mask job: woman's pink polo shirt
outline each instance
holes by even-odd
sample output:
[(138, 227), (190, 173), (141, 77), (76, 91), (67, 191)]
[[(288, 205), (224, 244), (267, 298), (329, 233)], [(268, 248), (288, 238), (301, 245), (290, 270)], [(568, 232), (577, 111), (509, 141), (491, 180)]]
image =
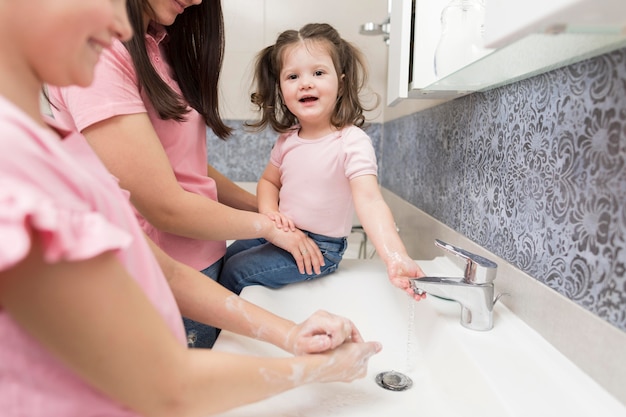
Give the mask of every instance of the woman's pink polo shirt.
[[(147, 113), (166, 153), (178, 183), (184, 190), (218, 201), (216, 182), (207, 175), (206, 124), (201, 116), (193, 109), (187, 114), (184, 122), (160, 119), (157, 113), (143, 92), (139, 88), (136, 74), (130, 55), (121, 42), (115, 41), (113, 47), (104, 51), (96, 68), (94, 83), (86, 88), (75, 87), (61, 88), (49, 86), (49, 92), (54, 116), (62, 125), (80, 131), (96, 123), (116, 116), (140, 113)], [(137, 212), (140, 224), (148, 236), (167, 253), (174, 258), (198, 270), (205, 269), (223, 256), (226, 249), (225, 241), (214, 241), (193, 239), (158, 230)], [(145, 37), (148, 54), (154, 67), (168, 85), (176, 92), (181, 94), (178, 84), (172, 77), (171, 69), (165, 59), (161, 49), (167, 35), (161, 26), (152, 28)]]

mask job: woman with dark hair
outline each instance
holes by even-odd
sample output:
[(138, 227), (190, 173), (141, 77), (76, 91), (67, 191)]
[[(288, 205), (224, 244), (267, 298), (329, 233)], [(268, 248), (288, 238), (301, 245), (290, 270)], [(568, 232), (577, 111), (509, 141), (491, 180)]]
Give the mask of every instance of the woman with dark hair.
[[(291, 253), (301, 273), (319, 273), (323, 258), (317, 245), (300, 230), (288, 227), (280, 228), (266, 216), (257, 213), (256, 197), (239, 187), (207, 163), (206, 138), (207, 125), (223, 140), (231, 133), (220, 117), (218, 107), (218, 84), (224, 48), (223, 18), (220, 0), (128, 0), (127, 9), (134, 36), (126, 42), (114, 41), (112, 48), (105, 50), (96, 70), (94, 83), (89, 88), (48, 86), (54, 117), (67, 126), (82, 132), (111, 173), (119, 179), (120, 186), (128, 191), (144, 231), (167, 254), (215, 279), (219, 278), (226, 249), (225, 239), (263, 238)], [(191, 346), (211, 347), (216, 336), (215, 329), (204, 326), (203, 294), (188, 294), (180, 301)], [(187, 312), (186, 305), (195, 306)]]
[[(0, 2), (0, 36), (11, 41), (0, 43), (0, 410), (1, 417), (73, 417), (206, 416), (265, 398), (308, 383), (353, 380), (366, 375), (368, 359), (382, 348), (379, 343), (364, 341), (350, 320), (319, 311), (299, 325), (246, 302), (192, 268), (171, 259), (145, 237), (128, 202), (128, 193), (122, 191), (82, 136), (40, 113), (40, 94), (43, 84), (88, 86), (94, 78), (94, 69), (104, 50), (110, 48), (112, 40), (128, 40), (132, 32), (127, 19), (124, 0), (25, 0)], [(182, 283), (190, 293), (204, 293), (214, 325), (272, 343), (294, 355), (283, 357), (244, 356), (207, 349), (188, 349), (180, 313), (173, 295)]]

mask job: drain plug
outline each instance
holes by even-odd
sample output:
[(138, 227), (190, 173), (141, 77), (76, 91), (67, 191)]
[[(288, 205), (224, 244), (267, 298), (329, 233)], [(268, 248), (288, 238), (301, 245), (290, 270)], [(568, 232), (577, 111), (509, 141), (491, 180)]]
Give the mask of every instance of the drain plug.
[(412, 384), (412, 380), (407, 376), (401, 373), (394, 371), (386, 371), (378, 374), (375, 379), (376, 383), (381, 387), (389, 390), (396, 391), (403, 391), (411, 388)]

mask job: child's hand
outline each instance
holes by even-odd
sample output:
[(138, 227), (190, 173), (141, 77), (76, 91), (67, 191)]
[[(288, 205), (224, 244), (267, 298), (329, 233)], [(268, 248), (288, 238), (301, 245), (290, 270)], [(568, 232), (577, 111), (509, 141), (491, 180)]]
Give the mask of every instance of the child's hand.
[(416, 294), (411, 287), (410, 283), (410, 279), (414, 279), (424, 277), (425, 274), (416, 262), (406, 255), (394, 254), (387, 262), (388, 277), (393, 285), (403, 290), (413, 297), (417, 302), (426, 297), (426, 293), (420, 294)]
[(290, 219), (277, 211), (268, 212), (264, 214), (275, 223), (276, 227), (285, 231), (295, 231), (296, 229), (294, 222)]

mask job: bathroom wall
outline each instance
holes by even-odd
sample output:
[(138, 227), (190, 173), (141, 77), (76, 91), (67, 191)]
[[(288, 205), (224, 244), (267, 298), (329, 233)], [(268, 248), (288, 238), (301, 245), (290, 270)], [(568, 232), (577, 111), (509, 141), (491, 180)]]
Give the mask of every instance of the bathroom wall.
[[(432, 216), (619, 329), (626, 331), (626, 55), (624, 49), (484, 93), (476, 93), (382, 124), (373, 124), (367, 129), (378, 151), (381, 185)], [(228, 122), (238, 130), (226, 144), (210, 136), (208, 143), (211, 163), (236, 181), (256, 181), (262, 172), (276, 135), (272, 132), (246, 133), (241, 128), (242, 120), (232, 120)]]
[[(269, 160), (269, 154), (278, 135), (269, 129), (258, 132), (251, 131), (244, 126), (244, 120), (226, 120), (227, 124), (235, 130), (231, 137), (224, 141), (219, 140), (209, 131), (208, 136), (208, 143), (209, 163), (233, 180), (241, 182), (257, 182)], [(363, 128), (369, 135), (376, 150), (379, 159), (382, 154), (382, 141), (383, 125), (379, 123), (371, 123)]]
[(605, 55), (485, 93), (474, 94), (386, 123), (381, 161), (381, 185), (606, 321), (626, 332), (626, 49)]

